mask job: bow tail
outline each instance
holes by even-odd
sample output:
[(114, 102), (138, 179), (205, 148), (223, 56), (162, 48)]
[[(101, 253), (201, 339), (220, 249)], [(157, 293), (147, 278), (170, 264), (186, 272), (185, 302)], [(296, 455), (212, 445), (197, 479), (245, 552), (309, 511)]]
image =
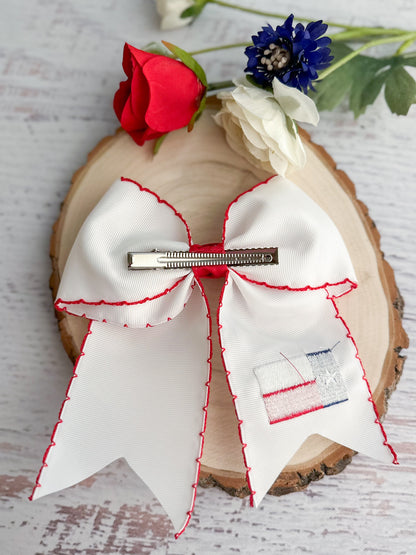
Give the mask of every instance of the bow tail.
[(386, 462), (396, 462), (394, 451), (387, 442), (354, 341), (339, 313), (328, 289), (297, 291), (275, 289), (249, 283), (231, 271), (224, 288), (219, 313), (219, 324), (224, 363), (239, 422), (248, 482), (254, 504), (258, 505), (282, 470), (290, 461), (307, 437), (318, 434), (353, 449)]
[(184, 309), (178, 316), (164, 324), (146, 328), (129, 328), (93, 321), (87, 334), (63, 405), (33, 493), (34, 499), (80, 482), (118, 458), (124, 457), (133, 470), (139, 475), (157, 497), (168, 514), (178, 534), (187, 526), (193, 508), (203, 444), (208, 397), (210, 369), (210, 322), (204, 297), (199, 287), (195, 287)]

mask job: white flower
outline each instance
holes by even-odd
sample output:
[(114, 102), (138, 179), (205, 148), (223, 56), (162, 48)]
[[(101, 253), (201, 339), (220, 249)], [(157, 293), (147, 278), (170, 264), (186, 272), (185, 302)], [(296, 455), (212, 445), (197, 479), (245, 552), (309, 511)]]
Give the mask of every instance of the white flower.
[(193, 0), (156, 0), (156, 7), (158, 12), (161, 17), (161, 29), (165, 30), (183, 27), (189, 24), (193, 18), (182, 18), (180, 17), (184, 10), (188, 8), (194, 4)]
[(274, 77), (273, 84), (273, 93), (257, 87), (245, 80), (236, 82), (236, 88), (232, 91), (219, 93), (218, 97), (222, 100), (222, 107), (215, 117), (215, 121), (225, 129), (227, 142), (233, 150), (245, 157), (249, 157), (253, 163), (268, 171), (285, 175), (288, 170), (294, 167), (303, 167), (306, 162), (306, 154), (295, 124), (293, 120), (317, 125), (319, 121), (319, 114), (313, 100), (295, 88), (285, 85)]

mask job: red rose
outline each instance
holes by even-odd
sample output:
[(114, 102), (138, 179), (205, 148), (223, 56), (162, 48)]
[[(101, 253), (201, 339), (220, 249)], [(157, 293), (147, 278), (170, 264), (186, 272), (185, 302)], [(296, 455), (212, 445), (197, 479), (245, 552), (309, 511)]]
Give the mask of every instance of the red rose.
[(145, 141), (158, 138), (166, 133), (188, 125), (193, 115), (197, 111), (205, 90), (203, 85), (192, 70), (187, 67), (181, 62), (165, 56), (150, 53), (137, 49), (126, 43), (124, 48), (123, 61), (123, 68), (127, 76), (127, 81), (121, 82), (119, 89), (115, 94), (113, 103), (115, 112), (123, 128), (133, 139), (138, 145), (143, 145)]

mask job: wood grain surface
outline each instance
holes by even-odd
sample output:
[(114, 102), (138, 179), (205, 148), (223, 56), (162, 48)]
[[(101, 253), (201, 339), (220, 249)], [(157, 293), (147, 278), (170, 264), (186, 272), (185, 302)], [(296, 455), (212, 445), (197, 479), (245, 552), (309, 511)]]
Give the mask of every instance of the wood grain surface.
[[(246, 40), (265, 20), (210, 5), (193, 27), (161, 33), (152, 0), (57, 0), (3, 0), (0, 24), (1, 220), (2, 237), (0, 263), (1, 290), (2, 384), (0, 399), (1, 456), (0, 461), (0, 552), (6, 555), (127, 553), (162, 554), (352, 553), (413, 554), (416, 541), (415, 476), (416, 459), (415, 428), (416, 384), (415, 371), (416, 299), (413, 291), (416, 257), (414, 133), (416, 114), (414, 106), (406, 118), (391, 115), (381, 99), (356, 122), (344, 105), (332, 113), (323, 113), (319, 127), (311, 132), (314, 141), (323, 145), (356, 185), (359, 198), (367, 205), (381, 235), (381, 247), (395, 272), (397, 283), (405, 300), (404, 325), (411, 339), (404, 374), (390, 402), (384, 427), (399, 457), (400, 467), (386, 466), (358, 454), (343, 473), (312, 484), (306, 491), (278, 498), (267, 496), (258, 510), (249, 508), (247, 499), (232, 498), (217, 488), (199, 489), (194, 515), (185, 534), (175, 542), (171, 525), (156, 499), (121, 460), (81, 484), (33, 503), (27, 501), (73, 368), (59, 341), (48, 285), (50, 266), (48, 254), (51, 230), (75, 169), (85, 164), (85, 156), (103, 136), (112, 134), (118, 125), (111, 107), (112, 97), (122, 77), (121, 64), (122, 43), (126, 40), (138, 46), (163, 37), (190, 50), (214, 44)], [(305, 0), (282, 1), (260, 0), (265, 9), (357, 23), (416, 28), (415, 6), (412, 0), (333, 3), (316, 0), (313, 6)], [(245, 58), (239, 49), (199, 57), (212, 82), (240, 74)]]

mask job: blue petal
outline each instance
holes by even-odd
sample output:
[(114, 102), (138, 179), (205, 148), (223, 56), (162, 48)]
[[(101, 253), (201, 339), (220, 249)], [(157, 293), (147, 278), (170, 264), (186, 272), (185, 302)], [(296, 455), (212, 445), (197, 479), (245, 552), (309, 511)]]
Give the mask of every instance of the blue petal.
[(292, 29), (288, 30), (283, 27), (277, 27), (276, 30), (276, 37), (281, 37), (290, 40), (292, 40)]
[[(321, 70), (325, 69), (330, 66), (331, 62), (331, 61), (328, 61), (328, 62), (317, 64), (315, 67), (317, 71), (321, 71)], [(331, 57), (331, 59), (332, 61), (333, 57)]]
[(307, 60), (308, 64), (313, 65), (314, 65), (321, 62), (323, 58), (322, 55), (323, 54), (319, 51), (315, 51), (311, 52), (308, 52), (307, 56)]
[(307, 86), (309, 82), (309, 77), (305, 74), (301, 74), (299, 77), (299, 84), (300, 84), (302, 88), (307, 87)]
[(315, 40), (317, 47), (322, 47), (327, 46), (332, 42), (330, 37), (322, 37), (320, 38)]
[(289, 29), (293, 29), (293, 23), (294, 15), (292, 14), (290, 14), (285, 21), (283, 25), (284, 25), (285, 28)]
[(328, 25), (323, 23), (322, 20), (321, 20), (314, 22), (310, 23), (307, 25), (307, 29), (310, 33), (312, 38), (316, 39), (322, 35), (327, 31)]
[(256, 56), (257, 54), (257, 48), (254, 46), (247, 46), (244, 51), (244, 54), (248, 56)]
[(305, 29), (302, 23), (298, 23), (295, 27), (295, 33), (301, 32), (305, 32)]
[[(252, 74), (253, 78), (261, 85), (269, 85), (275, 77), (290, 86), (298, 88), (306, 93), (308, 88), (312, 86), (312, 81), (318, 77), (318, 71), (329, 66), (330, 62), (333, 58), (329, 46), (331, 42), (330, 37), (320, 37), (326, 31), (328, 26), (321, 21), (311, 22), (305, 27), (302, 23), (298, 23), (293, 27), (294, 15), (290, 14), (283, 24), (274, 29), (270, 24), (264, 25), (257, 35), (252, 36), (253, 44), (245, 49), (245, 53), (248, 59), (244, 72)], [(272, 43), (279, 45), (291, 52), (291, 58), (288, 67), (283, 69), (269, 72), (261, 63), (261, 59), (264, 55), (264, 51)]]

